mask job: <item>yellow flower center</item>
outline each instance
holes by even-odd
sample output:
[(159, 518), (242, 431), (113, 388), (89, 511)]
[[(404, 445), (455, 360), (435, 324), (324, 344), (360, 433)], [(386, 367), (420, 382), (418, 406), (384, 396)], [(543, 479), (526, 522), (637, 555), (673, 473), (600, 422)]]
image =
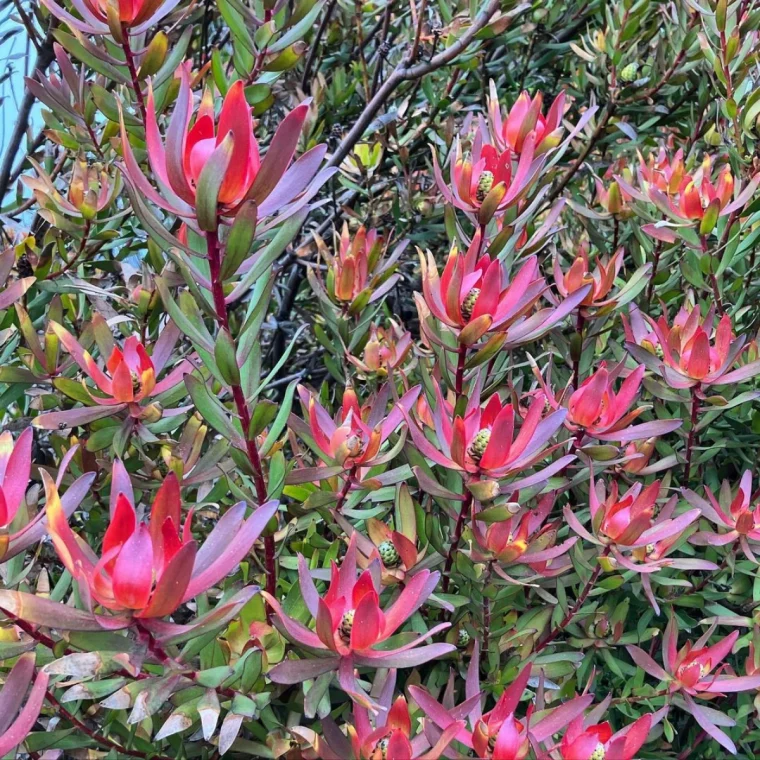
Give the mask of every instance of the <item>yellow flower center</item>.
[(473, 460), (480, 462), (490, 441), (491, 435), (491, 429), (482, 429), (474, 437), (468, 449), (468, 452)]
[(478, 298), (481, 292), (479, 288), (473, 287), (469, 292), (461, 305), (461, 313), (463, 318), (469, 320), (474, 310)]
[(479, 202), (483, 202), (493, 186), (494, 182), (494, 176), (492, 172), (488, 171), (483, 171), (481, 174), (479, 179), (476, 193), (476, 197)]
[(355, 613), (355, 609), (348, 609), (343, 615), (340, 622), (338, 630), (341, 637), (347, 642), (349, 643), (354, 621)]

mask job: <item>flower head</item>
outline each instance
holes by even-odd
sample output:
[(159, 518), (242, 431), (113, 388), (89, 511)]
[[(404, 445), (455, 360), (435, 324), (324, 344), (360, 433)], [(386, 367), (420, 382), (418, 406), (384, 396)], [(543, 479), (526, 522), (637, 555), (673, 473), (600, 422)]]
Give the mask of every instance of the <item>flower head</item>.
[(319, 402), (316, 396), (303, 386), (297, 388), (308, 426), (302, 430), (311, 437), (326, 461), (339, 464), (346, 468), (371, 466), (376, 460), (384, 443), (403, 421), (403, 414), (411, 409), (421, 391), (419, 386), (408, 391), (397, 403), (388, 415), (384, 416), (390, 389), (387, 385), (377, 394), (361, 406), (354, 390), (348, 386), (344, 391), (341, 406), (334, 420)]
[(350, 354), (347, 355), (348, 360), (362, 372), (367, 375), (374, 375), (380, 378), (386, 377), (394, 370), (404, 365), (412, 348), (413, 344), (411, 333), (394, 320), (390, 320), (390, 326), (386, 328), (378, 326), (373, 323), (370, 327), (369, 338), (365, 344), (361, 360)]
[(535, 158), (536, 135), (532, 133), (521, 143), (521, 151), (518, 162), (514, 163), (516, 155), (509, 147), (501, 150), (488, 142), (489, 137), (484, 128), (479, 128), (475, 134), (471, 151), (466, 156), (458, 138), (451, 152), (450, 163), (450, 183), (445, 180), (438, 162), (437, 154), (433, 148), (433, 167), (437, 185), (446, 202), (466, 212), (478, 224), (485, 225), (495, 217), (499, 217), (508, 209), (526, 197), (537, 178), (544, 161), (543, 157)]
[(724, 482), (717, 497), (707, 485), (705, 488), (706, 500), (689, 489), (684, 489), (684, 496), (691, 505), (701, 510), (703, 516), (719, 528), (722, 532), (701, 531), (691, 536), (691, 543), (699, 545), (710, 545), (719, 546), (738, 542), (747, 557), (752, 561), (758, 562), (750, 543), (760, 543), (760, 501), (753, 505), (752, 480), (752, 472), (748, 469), (743, 475), (738, 488), (734, 496), (728, 481)]
[(618, 174), (622, 175), (628, 183), (632, 182), (632, 174), (624, 158), (621, 157), (609, 167), (602, 178), (595, 175), (594, 179), (596, 188), (596, 203), (602, 207), (607, 213), (619, 219), (627, 219), (634, 213), (630, 206), (633, 196), (623, 188), (615, 178)]
[(32, 190), (38, 203), (48, 212), (52, 211), (76, 218), (91, 220), (100, 212), (110, 207), (120, 190), (120, 182), (112, 179), (102, 166), (90, 165), (81, 155), (74, 163), (66, 196), (62, 195), (57, 189), (53, 180), (33, 158), (28, 159), (36, 171), (38, 177), (22, 176), (21, 181)]
[(717, 171), (717, 179), (713, 178), (712, 162), (709, 156), (705, 157), (699, 168), (691, 174), (686, 172), (682, 150), (678, 151), (671, 160), (662, 148), (656, 157), (652, 154), (646, 163), (641, 157), (638, 171), (640, 190), (634, 188), (621, 176), (617, 176), (616, 180), (624, 191), (637, 200), (652, 203), (665, 215), (667, 221), (655, 224), (647, 224), (643, 229), (655, 238), (668, 242), (674, 242), (677, 237), (672, 227), (694, 227), (702, 237), (712, 232), (719, 218), (741, 209), (751, 199), (760, 181), (760, 176), (755, 175), (742, 190), (727, 164)]
[(242, 502), (228, 510), (218, 522), (200, 551), (191, 533), (191, 514), (182, 525), (180, 487), (174, 472), (167, 476), (155, 496), (147, 524), (141, 520), (136, 510), (130, 479), (119, 460), (113, 465), (110, 522), (104, 536), (100, 557), (69, 527), (54, 483), (43, 473), (47, 497), (46, 511), (51, 538), (62, 563), (79, 582), (80, 593), (88, 598), (90, 604), (96, 603), (112, 611), (127, 611), (139, 618), (154, 618), (169, 615), (182, 603), (207, 590), (238, 566), (277, 509), (277, 502), (268, 502), (257, 509), (249, 519), (244, 519), (246, 507)]
[(623, 471), (635, 475), (644, 474), (655, 451), (656, 441), (656, 437), (650, 437), (643, 440), (633, 441), (626, 446), (624, 453), (625, 461), (619, 468)]
[[(464, 726), (464, 721), (455, 721), (440, 735), (432, 748), (426, 729), (413, 731), (413, 722), (406, 699), (402, 696), (392, 697), (396, 681), (396, 670), (391, 668), (382, 682), (382, 687), (378, 701), (379, 710), (374, 712), (359, 704), (354, 704), (352, 719), (345, 725), (345, 735), (329, 715), (322, 720), (322, 735), (303, 727), (295, 727), (292, 731), (302, 742), (309, 745), (322, 760), (340, 760), (351, 757), (359, 760), (437, 760)], [(375, 685), (379, 682), (376, 676)]]
[(387, 260), (383, 260), (387, 247), (387, 243), (375, 228), (368, 230), (362, 225), (351, 238), (348, 227), (345, 222), (340, 238), (338, 254), (332, 257), (325, 249), (324, 254), (328, 260), (328, 272), (326, 285), (328, 293), (334, 301), (345, 304), (351, 304), (364, 293), (364, 305), (376, 301), (388, 292), (398, 280), (400, 275), (394, 274), (397, 262), (407, 244), (399, 245)]
[(723, 718), (719, 725), (734, 725), (727, 716), (721, 716), (718, 711), (704, 709), (694, 701), (694, 697), (708, 700), (730, 693), (750, 691), (760, 688), (760, 675), (736, 676), (730, 666), (723, 662), (731, 652), (740, 634), (738, 629), (714, 644), (707, 645), (715, 629), (715, 623), (693, 644), (690, 640), (679, 651), (678, 646), (679, 628), (677, 618), (672, 615), (663, 637), (662, 650), (663, 667), (639, 647), (631, 645), (626, 648), (637, 666), (653, 677), (668, 684), (669, 691), (681, 695), (683, 709), (695, 716), (704, 730), (732, 754), (736, 754), (736, 748), (732, 740), (718, 728), (717, 718)]
[(546, 523), (555, 501), (555, 495), (551, 493), (542, 498), (535, 509), (520, 509), (509, 519), (493, 523), (483, 530), (479, 521), (473, 521), (473, 532), (478, 548), (474, 553), (474, 559), (478, 561), (494, 558), (503, 566), (522, 565), (528, 566), (531, 570), (545, 577), (556, 575), (560, 566), (554, 561), (568, 552), (577, 541), (575, 536), (556, 546), (558, 531), (560, 527), (560, 522)]
[(559, 746), (562, 760), (633, 760), (641, 746), (645, 743), (652, 724), (652, 715), (646, 714), (637, 719), (634, 723), (615, 733), (608, 722), (589, 725), (582, 715), (571, 722)]
[(43, 5), (56, 17), (72, 28), (84, 33), (100, 35), (109, 34), (111, 30), (111, 23), (115, 23), (134, 35), (143, 33), (163, 19), (179, 4), (180, 0), (73, 0), (79, 17), (72, 15), (53, 0), (41, 0)]
[(531, 664), (524, 666), (490, 711), (482, 714), (479, 678), (477, 671), (479, 648), (476, 641), (467, 680), (467, 700), (455, 707), (440, 705), (423, 687), (409, 686), (409, 692), (417, 703), (440, 729), (446, 730), (457, 720), (468, 718), (469, 727), (459, 731), (455, 739), (475, 752), (476, 757), (486, 760), (524, 760), (529, 754), (531, 746), (547, 741), (586, 709), (594, 699), (592, 695), (576, 697), (554, 708), (535, 712), (533, 703), (527, 707), (527, 717), (518, 719), (516, 713), (531, 675)]
[(576, 434), (580, 433), (599, 440), (627, 442), (671, 432), (682, 425), (682, 420), (659, 420), (638, 425), (631, 425), (650, 406), (631, 407), (639, 393), (645, 370), (643, 365), (636, 367), (622, 383), (619, 390), (615, 391), (616, 381), (623, 369), (623, 362), (609, 371), (605, 362), (601, 362), (598, 368), (564, 401), (564, 392), (558, 400), (535, 367), (534, 372), (552, 407), (556, 409), (563, 405), (567, 405), (567, 415), (564, 422), (566, 428)]
[(554, 258), (554, 278), (557, 289), (563, 297), (567, 297), (587, 285), (591, 285), (586, 296), (581, 303), (586, 314), (590, 306), (601, 307), (616, 301), (605, 301), (612, 288), (615, 280), (623, 262), (624, 252), (623, 248), (619, 248), (608, 263), (603, 257), (596, 258), (594, 271), (592, 273), (587, 244), (578, 247), (578, 254), (568, 271), (563, 274), (558, 257)]
[[(75, 409), (41, 415), (34, 420), (35, 426), (51, 429), (61, 424), (71, 425), (127, 410), (133, 418), (154, 421), (161, 416), (160, 407), (148, 402), (180, 383), (185, 375), (194, 369), (190, 361), (183, 361), (161, 380), (157, 380), (180, 333), (172, 324), (167, 325), (155, 345), (152, 357), (137, 337), (129, 336), (121, 348), (114, 344), (103, 369), (72, 335), (58, 323), (51, 322), (51, 328), (76, 363), (95, 384), (95, 388), (85, 387), (93, 403), (102, 408), (99, 416), (92, 416), (92, 409)], [(93, 322), (104, 321), (97, 314)]]
[(515, 277), (510, 281), (505, 272), (503, 263), (484, 254), (479, 256), (481, 239), (478, 231), (466, 252), (462, 253), (455, 246), (451, 250), (440, 278), (432, 254), (420, 255), (424, 300), (432, 314), (458, 334), (461, 342), (471, 344), (488, 332), (504, 331), (514, 322), (528, 313), (548, 286), (540, 274), (537, 259), (533, 256), (525, 262)]
[[(275, 623), (288, 638), (309, 650), (329, 656), (321, 660), (323, 673), (338, 668), (342, 688), (361, 704), (372, 704), (355, 681), (352, 669), (357, 666), (382, 667), (413, 667), (455, 649), (454, 645), (440, 644), (419, 645), (440, 631), (449, 627), (449, 623), (439, 624), (400, 647), (382, 648), (410, 616), (421, 607), (436, 587), (441, 573), (424, 570), (415, 573), (391, 605), (383, 607), (380, 601), (381, 587), (378, 574), (370, 568), (357, 575), (357, 540), (354, 532), (340, 568), (332, 561), (328, 589), (322, 596), (318, 593), (305, 559), (299, 554), (299, 582), (304, 601), (315, 622), (315, 630), (308, 628), (287, 614), (277, 599), (265, 592), (261, 592), (275, 614)], [(287, 661), (275, 667), (269, 675), (276, 683), (296, 683), (303, 680), (302, 661)]]
[(149, 91), (147, 102), (146, 140), (148, 155), (160, 192), (156, 192), (135, 160), (122, 118), (121, 133), (124, 163), (121, 168), (133, 193), (138, 193), (160, 207), (194, 224), (196, 219), (201, 229), (216, 230), (217, 216), (234, 216), (246, 201), (254, 201), (259, 221), (279, 211), (281, 219), (297, 210), (309, 199), (304, 193), (314, 177), (324, 154), (325, 146), (317, 146), (291, 164), (309, 106), (308, 102), (301, 103), (283, 121), (273, 137), (266, 156), (262, 159), (254, 132), (250, 106), (246, 103), (243, 80), (233, 83), (226, 95), (219, 116), (215, 116), (214, 99), (209, 89), (204, 93), (193, 122), (193, 98), (187, 66), (179, 67), (180, 89), (164, 141), (161, 136), (157, 122), (153, 92)]
[(617, 480), (613, 480), (607, 494), (603, 481), (592, 481), (589, 493), (592, 534), (585, 529), (569, 507), (565, 507), (564, 515), (571, 528), (581, 537), (595, 544), (609, 546), (618, 560), (622, 555), (620, 550), (647, 546), (679, 534), (699, 517), (700, 511), (696, 508), (673, 518), (677, 497), (672, 497), (660, 511), (657, 506), (661, 484), (658, 480), (645, 487), (638, 481), (623, 494), (619, 493)]
[(489, 90), (488, 107), (489, 127), (495, 143), (499, 150), (509, 149), (519, 154), (523, 151), (528, 135), (533, 134), (536, 155), (540, 155), (558, 146), (563, 132), (562, 119), (565, 108), (565, 91), (558, 94), (545, 116), (543, 112), (543, 94), (538, 92), (531, 98), (526, 90), (521, 93), (507, 114), (503, 116), (495, 84), (492, 79)]
[[(437, 402), (431, 412), (437, 438), (437, 446), (432, 445), (418, 425), (411, 422), (410, 431), (415, 444), (421, 453), (443, 467), (496, 479), (505, 478), (527, 469), (545, 457), (554, 447), (547, 449), (554, 434), (562, 424), (566, 415), (565, 409), (546, 413), (546, 398), (541, 394), (535, 396), (518, 430), (515, 409), (513, 403), (504, 403), (495, 393), (484, 406), (480, 405), (479, 394), (473, 394), (463, 417), (455, 415), (452, 405), (444, 400), (436, 386)], [(561, 467), (568, 462), (554, 463), (549, 467)], [(511, 484), (512, 491), (519, 486)]]
[(420, 319), (424, 324), (428, 312), (454, 332), (462, 344), (471, 345), (488, 333), (506, 333), (506, 345), (518, 345), (535, 339), (567, 316), (588, 294), (590, 286), (586, 285), (571, 295), (557, 307), (534, 311), (534, 306), (548, 286), (540, 272), (536, 257), (528, 258), (511, 281), (505, 272), (503, 263), (484, 254), (480, 255), (480, 235), (478, 231), (466, 252), (462, 253), (454, 246), (450, 252), (444, 269), (440, 277), (432, 253), (420, 254), (422, 274), (423, 296), (416, 295)]
[(689, 309), (682, 307), (670, 326), (665, 315), (655, 321), (632, 304), (630, 308), (630, 320), (624, 317), (624, 328), (627, 341), (626, 348), (633, 357), (661, 376), (670, 387), (677, 389), (691, 388), (695, 386), (726, 385), (741, 382), (760, 373), (760, 361), (752, 362), (732, 371), (731, 367), (737, 362), (745, 347), (745, 338), (734, 336), (730, 316), (724, 315), (714, 327), (715, 316), (712, 308), (703, 318), (699, 305)]

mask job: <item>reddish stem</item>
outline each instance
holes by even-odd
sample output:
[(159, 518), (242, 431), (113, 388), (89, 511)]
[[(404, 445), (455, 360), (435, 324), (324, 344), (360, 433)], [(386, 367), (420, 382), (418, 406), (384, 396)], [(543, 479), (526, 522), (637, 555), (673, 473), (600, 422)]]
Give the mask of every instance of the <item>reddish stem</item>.
[(358, 468), (357, 464), (353, 464), (349, 472), (342, 488), (339, 494), (335, 509), (336, 512), (340, 513), (347, 498), (354, 481)]
[(659, 262), (663, 246), (661, 241), (658, 241), (655, 246), (653, 256), (653, 265), (649, 283), (648, 284), (646, 298), (647, 304), (651, 303), (654, 292), (655, 282), (655, 277), (658, 272)]
[(457, 401), (463, 395), (464, 375), (467, 353), (467, 346), (463, 344), (460, 344), (458, 354), (458, 359), (455, 380), (455, 390)]
[[(712, 259), (710, 262), (710, 273), (709, 277), (716, 305), (717, 311), (721, 316), (724, 312), (720, 291), (716, 275), (712, 270)], [(708, 245), (706, 236), (701, 236), (701, 248), (703, 255), (708, 254)]]
[[(488, 661), (488, 655), (490, 644), (491, 610), (491, 600), (483, 593), (482, 605), (483, 625), (483, 643), (481, 655), (481, 670), (487, 673)], [(484, 593), (491, 574), (492, 563), (488, 562), (482, 581)]]
[(538, 644), (533, 653), (538, 653), (545, 648), (564, 631), (565, 627), (569, 624), (582, 606), (599, 577), (602, 570), (602, 566), (600, 560), (605, 557), (610, 553), (610, 547), (606, 547), (597, 561), (597, 564), (573, 606), (568, 612), (558, 626), (551, 631), (543, 641)]
[(573, 360), (573, 367), (572, 372), (571, 385), (576, 389), (578, 388), (580, 377), (580, 362), (583, 350), (583, 333), (585, 325), (585, 318), (582, 312), (582, 307), (579, 306), (576, 324), (576, 333), (578, 336), (578, 348), (577, 355)]
[(691, 470), (692, 455), (693, 449), (696, 443), (696, 430), (698, 414), (698, 401), (697, 394), (699, 386), (698, 385), (691, 388), (691, 410), (690, 421), (691, 425), (687, 440), (685, 456), (684, 485), (688, 486)]
[(130, 44), (128, 28), (124, 25), (122, 29), (122, 34), (123, 38), (122, 47), (125, 56), (127, 67), (129, 71), (132, 85), (138, 104), (141, 113), (143, 124), (147, 123), (147, 113), (144, 99), (137, 73), (137, 70), (132, 50)]
[[(238, 384), (231, 384), (231, 390), (237, 413), (241, 423), (248, 457), (253, 471), (253, 477), (258, 503), (263, 504), (267, 499), (267, 490), (261, 461), (255, 439), (251, 438), (250, 430), (251, 424), (251, 414), (242, 387)], [(207, 249), (214, 306), (219, 326), (229, 332), (229, 319), (221, 274), (222, 256), (217, 231), (206, 232)], [(274, 596), (276, 592), (276, 561), (274, 535), (268, 535), (264, 537), (265, 553), (265, 564), (267, 577), (266, 586), (268, 592)]]
[(448, 551), (444, 567), (442, 587), (443, 592), (447, 593), (450, 583), (451, 569), (453, 565), (454, 554), (458, 547), (463, 531), (466, 517), (470, 510), (472, 502), (472, 495), (468, 492), (467, 499), (463, 502), (462, 507), (458, 516), (452, 541)]
[(86, 220), (84, 226), (82, 239), (77, 251), (73, 258), (65, 264), (65, 265), (62, 269), (52, 273), (50, 273), (43, 279), (48, 280), (56, 279), (69, 271), (73, 266), (79, 262), (85, 250), (92, 224), (91, 220)]

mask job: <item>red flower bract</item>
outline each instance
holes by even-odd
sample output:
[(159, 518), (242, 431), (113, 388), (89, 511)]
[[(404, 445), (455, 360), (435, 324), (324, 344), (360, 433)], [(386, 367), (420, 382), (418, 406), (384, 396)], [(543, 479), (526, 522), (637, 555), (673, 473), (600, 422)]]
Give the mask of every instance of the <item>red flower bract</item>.
[(132, 34), (137, 35), (144, 32), (164, 18), (179, 4), (180, 0), (71, 0), (71, 3), (81, 18), (71, 14), (53, 0), (41, 0), (42, 4), (55, 16), (72, 28), (84, 33), (104, 35), (110, 33), (109, 22), (109, 13), (114, 13), (116, 21)]
[[(157, 205), (193, 223), (202, 210), (201, 228), (215, 230), (216, 216), (234, 216), (245, 201), (255, 202), (259, 220), (278, 212), (281, 219), (297, 210), (311, 197), (305, 192), (315, 176), (325, 152), (325, 146), (316, 146), (291, 164), (308, 110), (308, 101), (301, 103), (283, 121), (274, 135), (264, 160), (260, 158), (258, 143), (253, 133), (251, 110), (245, 99), (244, 84), (240, 79), (229, 88), (217, 119), (212, 94), (208, 89), (204, 94), (193, 121), (193, 97), (187, 65), (178, 69), (180, 89), (164, 140), (159, 131), (153, 93), (150, 89), (147, 101), (146, 141), (149, 159), (161, 194), (156, 192), (144, 175), (133, 155), (123, 118), (120, 126), (124, 163), (121, 168), (132, 188)], [(314, 193), (321, 186), (319, 182), (311, 188)], [(330, 171), (321, 175), (326, 180)]]
[(213, 586), (239, 564), (277, 509), (277, 502), (267, 502), (245, 521), (245, 505), (241, 503), (230, 509), (217, 523), (206, 543), (199, 549), (191, 534), (190, 524), (192, 513), (181, 526), (181, 504), (179, 483), (173, 472), (168, 475), (157, 492), (151, 509), (149, 522), (145, 524), (138, 518), (129, 477), (119, 460), (113, 466), (110, 523), (105, 533), (100, 558), (69, 528), (54, 482), (43, 472), (47, 498), (46, 510), (51, 537), (62, 563), (78, 581), (81, 594), (90, 601), (113, 611), (130, 610), (138, 619), (168, 616), (182, 603)]

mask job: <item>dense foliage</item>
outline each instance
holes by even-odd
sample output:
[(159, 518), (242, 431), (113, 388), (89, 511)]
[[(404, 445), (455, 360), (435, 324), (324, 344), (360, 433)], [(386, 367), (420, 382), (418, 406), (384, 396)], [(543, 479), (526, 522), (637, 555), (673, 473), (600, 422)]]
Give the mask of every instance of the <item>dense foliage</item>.
[(760, 756), (760, 491), (758, 487), (760, 153), (759, 9), (753, 0), (651, 0), (516, 2), (277, 0), (14, 0), (6, 6), (7, 40), (22, 29), (34, 58), (0, 167), (0, 423), (0, 757), (391, 759), (477, 757), (498, 760), (634, 760)]

